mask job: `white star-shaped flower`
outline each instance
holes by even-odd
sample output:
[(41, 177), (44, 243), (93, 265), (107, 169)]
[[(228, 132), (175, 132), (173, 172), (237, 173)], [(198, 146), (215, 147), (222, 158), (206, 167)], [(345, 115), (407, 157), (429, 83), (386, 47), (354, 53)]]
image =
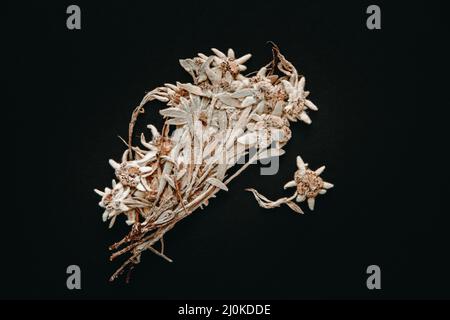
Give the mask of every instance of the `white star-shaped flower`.
[(308, 205), (309, 209), (314, 211), (315, 199), (318, 194), (325, 194), (327, 190), (333, 187), (334, 185), (328, 182), (323, 181), (320, 175), (325, 169), (325, 166), (323, 166), (314, 171), (308, 169), (308, 165), (304, 163), (304, 162), (299, 155), (297, 158), (297, 165), (298, 169), (295, 173), (294, 178), (295, 179), (285, 184), (284, 189), (292, 187), (296, 187), (296, 202), (302, 202), (307, 200)]
[(257, 145), (262, 148), (269, 146), (272, 142), (276, 141), (278, 145), (282, 145), (291, 138), (291, 131), (289, 128), (289, 124), (287, 120), (274, 115), (259, 115), (255, 114), (251, 116), (253, 121), (247, 125), (247, 133), (238, 138), (239, 143), (251, 146)]
[(112, 219), (109, 227), (112, 227), (115, 221), (115, 217), (121, 213), (129, 211), (130, 209), (125, 203), (125, 201), (130, 194), (130, 187), (124, 187), (121, 183), (117, 183), (113, 179), (113, 189), (107, 188), (103, 191), (97, 190), (99, 189), (94, 189), (95, 192), (102, 197), (101, 201), (99, 203), (100, 207), (106, 208), (102, 215), (102, 218), (105, 223), (108, 219)]
[(282, 82), (284, 86), (286, 92), (289, 96), (287, 105), (284, 109), (286, 115), (291, 121), (295, 121), (298, 119), (308, 124), (311, 124), (311, 119), (305, 111), (308, 108), (314, 111), (318, 110), (317, 106), (309, 100), (305, 98), (309, 95), (309, 92), (304, 90), (305, 82), (305, 78), (303, 77), (299, 80), (290, 79), (292, 81), (283, 80)]
[(115, 161), (111, 159), (109, 161), (110, 165), (115, 169), (115, 173), (122, 185), (131, 187), (136, 188), (141, 191), (146, 191), (145, 187), (142, 182), (144, 178), (150, 176), (156, 169), (156, 167), (148, 166), (146, 165), (156, 159), (157, 151), (148, 151), (143, 158), (139, 160), (127, 161), (128, 148), (124, 153), (122, 157), (122, 163), (120, 164)]

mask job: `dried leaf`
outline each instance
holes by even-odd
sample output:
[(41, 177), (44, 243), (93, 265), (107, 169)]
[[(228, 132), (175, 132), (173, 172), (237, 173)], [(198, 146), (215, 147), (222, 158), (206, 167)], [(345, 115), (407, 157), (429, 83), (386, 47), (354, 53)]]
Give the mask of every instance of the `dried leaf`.
[(213, 177), (211, 177), (206, 180), (207, 184), (208, 183), (225, 191), (228, 191), (228, 187), (221, 181)]

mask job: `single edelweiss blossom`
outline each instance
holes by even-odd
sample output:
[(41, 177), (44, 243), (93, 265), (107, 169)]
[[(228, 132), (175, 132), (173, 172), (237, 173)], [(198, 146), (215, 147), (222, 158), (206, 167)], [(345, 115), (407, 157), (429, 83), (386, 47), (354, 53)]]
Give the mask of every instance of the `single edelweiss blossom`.
[(165, 156), (170, 153), (173, 147), (173, 143), (172, 139), (165, 135), (161, 135), (155, 126), (151, 125), (147, 125), (147, 128), (152, 132), (152, 138), (150, 142), (145, 141), (145, 136), (141, 133), (141, 144), (150, 150), (149, 151), (139, 154), (141, 158), (137, 160), (137, 164), (143, 164), (154, 161), (156, 155)]
[(179, 62), (182, 67), (191, 75), (193, 79), (196, 84), (200, 83), (199, 79), (204, 78), (202, 81), (206, 80), (206, 76), (204, 73), (204, 64), (208, 57), (204, 55), (200, 54), (198, 55), (200, 56), (189, 59), (180, 59)]
[(217, 49), (212, 48), (212, 50), (216, 56), (214, 57), (213, 61), (214, 65), (218, 67), (224, 75), (228, 71), (234, 78), (242, 71), (244, 71), (248, 68), (243, 64), (251, 58), (251, 54), (247, 54), (239, 58), (235, 58), (235, 53), (233, 49), (229, 48), (226, 54)]
[[(153, 144), (156, 148), (160, 156), (165, 156), (169, 154), (173, 147), (173, 145), (172, 141), (169, 137), (165, 136), (158, 136), (152, 140), (152, 146)], [(138, 160), (138, 162), (142, 163), (146, 161), (148, 161), (144, 159), (148, 159), (149, 157), (153, 158), (154, 157), (151, 153), (151, 155), (146, 154), (143, 158), (142, 160)]]
[[(273, 75), (268, 77), (266, 76), (267, 68), (263, 66), (254, 77), (248, 78), (241, 82), (246, 86), (251, 87), (254, 94), (246, 98), (242, 103), (244, 105), (248, 105), (257, 104), (255, 111), (256, 114), (271, 113), (276, 108), (278, 103), (284, 103), (288, 96), (284, 88), (281, 84), (274, 85), (278, 77)], [(282, 112), (281, 108), (277, 115), (281, 116)]]
[(178, 86), (178, 84), (176, 85), (171, 84), (167, 83), (166, 85), (165, 83), (166, 91), (163, 95), (163, 96), (168, 98), (169, 102), (166, 105), (176, 107), (180, 102), (182, 97), (186, 97), (189, 96), (189, 92), (183, 88)]
[(291, 137), (291, 131), (289, 128), (289, 123), (287, 119), (271, 114), (267, 114), (261, 115), (255, 114), (250, 117), (254, 121), (247, 124), (248, 131), (238, 139), (239, 143), (251, 146), (257, 145), (262, 148), (269, 146), (273, 141), (277, 141), (277, 145), (284, 145)]
[[(239, 74), (248, 68), (243, 64), (251, 58), (251, 54), (247, 54), (241, 57), (236, 59), (233, 49), (229, 49), (226, 55), (219, 50), (213, 48), (214, 56), (208, 56), (201, 53), (197, 54), (203, 63), (196, 71), (192, 62), (180, 61), (185, 69), (190, 73), (194, 75), (195, 83), (199, 85), (209, 79), (213, 86), (213, 87), (226, 89), (230, 86), (234, 79), (239, 79), (246, 78)], [(207, 84), (202, 84), (203, 88), (210, 86)]]
[(115, 173), (120, 182), (123, 186), (127, 186), (135, 188), (142, 191), (146, 190), (142, 182), (144, 178), (151, 175), (156, 169), (156, 167), (148, 166), (146, 165), (155, 159), (157, 152), (155, 151), (149, 151), (141, 160), (126, 161), (129, 150), (127, 149), (124, 153), (122, 157), (122, 163), (120, 164), (111, 159), (109, 161), (110, 165), (115, 169)]
[(291, 77), (291, 81), (282, 80), (285, 89), (289, 96), (288, 103), (284, 109), (285, 115), (291, 121), (296, 121), (298, 119), (308, 124), (311, 124), (311, 120), (307, 113), (305, 112), (307, 108), (312, 110), (317, 111), (318, 109), (310, 100), (306, 99), (310, 92), (304, 90), (305, 82), (305, 78), (303, 77), (299, 80), (295, 77)]
[(122, 183), (117, 183), (114, 179), (112, 183), (113, 189), (107, 188), (103, 191), (96, 189), (93, 190), (102, 197), (101, 201), (99, 203), (100, 206), (105, 209), (104, 213), (102, 214), (102, 218), (104, 222), (108, 219), (112, 219), (109, 227), (112, 227), (115, 221), (116, 216), (121, 213), (129, 211), (130, 209), (125, 203), (125, 199), (129, 196), (130, 192), (130, 187), (124, 187)]
[(296, 187), (295, 193), (289, 197), (284, 197), (274, 201), (270, 200), (252, 188), (245, 190), (252, 192), (259, 205), (264, 208), (269, 209), (281, 206), (283, 204), (287, 205), (296, 212), (303, 213), (302, 209), (292, 201), (301, 202), (307, 200), (309, 209), (314, 211), (315, 199), (318, 194), (325, 194), (327, 190), (333, 187), (333, 184), (323, 181), (319, 175), (325, 170), (325, 165), (314, 171), (308, 169), (308, 165), (304, 163), (300, 156), (297, 157), (297, 165), (298, 169), (294, 175), (294, 179), (285, 184), (284, 189), (292, 187)]
[(327, 190), (333, 187), (333, 184), (323, 181), (320, 175), (325, 169), (325, 166), (323, 166), (314, 171), (308, 169), (308, 165), (303, 162), (302, 158), (299, 155), (297, 158), (297, 165), (298, 169), (294, 175), (294, 180), (290, 181), (284, 185), (284, 189), (291, 187), (296, 187), (296, 202), (302, 202), (307, 199), (308, 206), (310, 210), (314, 210), (315, 200), (318, 194), (325, 194)]
[(252, 77), (241, 80), (246, 84), (251, 84), (253, 85), (261, 83), (274, 84), (279, 77), (278, 76), (273, 74), (271, 75), (267, 75), (268, 68), (265, 66), (261, 68), (260, 68), (256, 74)]
[(147, 142), (143, 133), (141, 135), (141, 144), (151, 151), (160, 151), (159, 145), (161, 140), (160, 138), (161, 136), (159, 132), (156, 127), (150, 124), (151, 125), (147, 125), (147, 128), (150, 129), (152, 135), (152, 139), (151, 140)]

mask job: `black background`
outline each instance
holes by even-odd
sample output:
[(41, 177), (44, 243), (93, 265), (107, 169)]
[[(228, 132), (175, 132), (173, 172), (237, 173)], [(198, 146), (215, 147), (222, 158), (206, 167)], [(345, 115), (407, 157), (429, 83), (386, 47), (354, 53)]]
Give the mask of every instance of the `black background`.
[[(447, 90), (443, 62), (445, 55), (439, 44), (445, 42), (444, 9), (440, 3), (378, 2), (382, 11), (382, 30), (369, 31), (366, 27), (366, 8), (372, 2), (312, 1), (123, 2), (111, 3), (74, 2), (82, 8), (82, 30), (71, 31), (66, 28), (66, 9), (73, 2), (60, 1), (54, 4), (26, 4), (9, 7), (6, 34), (10, 56), (6, 62), (9, 71), (7, 114), (7, 140), (14, 142), (11, 156), (15, 169), (3, 168), (15, 183), (12, 208), (4, 208), (3, 222), (6, 250), (2, 259), (0, 296), (4, 298), (48, 298), (277, 299), (332, 298), (450, 298), (448, 211), (444, 207), (448, 177), (443, 156), (447, 151), (445, 117), (438, 114), (449, 106), (438, 94)], [(253, 57), (248, 64), (249, 70), (254, 70), (271, 60), (270, 40), (276, 42), (285, 55), (306, 77), (312, 100), (320, 107), (311, 125), (292, 124), (293, 136), (280, 163), (280, 172), (273, 176), (260, 176), (258, 166), (253, 166), (231, 183), (229, 193), (221, 192), (205, 210), (197, 212), (177, 225), (165, 238), (167, 254), (176, 261), (171, 264), (146, 252), (127, 285), (122, 279), (110, 284), (107, 279), (120, 263), (108, 261), (108, 246), (122, 237), (129, 228), (119, 223), (111, 230), (102, 222), (98, 196), (92, 191), (110, 184), (113, 173), (106, 160), (119, 158), (124, 146), (117, 136), (126, 137), (130, 113), (146, 92), (166, 82), (189, 81), (189, 77), (178, 64), (178, 59), (195, 56), (199, 52), (209, 53), (209, 48), (234, 48), (239, 56), (251, 51)], [(326, 163), (325, 179), (334, 183), (336, 187), (317, 201), (316, 210), (301, 216), (284, 207), (270, 211), (259, 208), (251, 195), (243, 188), (254, 187), (270, 198), (286, 195), (281, 187), (293, 174), (298, 153), (314, 168)], [(66, 287), (66, 266), (78, 264), (82, 271), (82, 290), (69, 291)], [(380, 265), (382, 273), (382, 289), (371, 291), (366, 288), (366, 267), (372, 264)], [(140, 132), (146, 123), (157, 122), (158, 103), (148, 107), (135, 132)]]

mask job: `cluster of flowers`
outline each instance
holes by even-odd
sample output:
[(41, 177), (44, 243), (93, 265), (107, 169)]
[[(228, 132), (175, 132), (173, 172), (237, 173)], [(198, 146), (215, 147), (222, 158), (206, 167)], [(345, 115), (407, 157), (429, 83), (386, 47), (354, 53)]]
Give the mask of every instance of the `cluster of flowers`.
[[(220, 190), (227, 190), (227, 184), (255, 160), (284, 154), (282, 147), (291, 139), (290, 124), (299, 120), (311, 124), (309, 110), (317, 111), (317, 107), (308, 99), (309, 92), (305, 90), (305, 78), (299, 74), (293, 65), (274, 47), (274, 61), (247, 76), (242, 74), (247, 68), (244, 64), (251, 58), (250, 53), (238, 58), (231, 48), (226, 54), (214, 48), (212, 55), (199, 54), (195, 58), (180, 60), (180, 64), (192, 77), (193, 83), (166, 84), (147, 93), (133, 114), (130, 124), (129, 147), (124, 152), (120, 163), (110, 159), (110, 165), (114, 168), (117, 181), (113, 179), (112, 188), (96, 191), (101, 197), (100, 206), (104, 208), (103, 221), (109, 220), (111, 228), (119, 215), (125, 215), (126, 223), (132, 226), (131, 233), (111, 248), (116, 249), (123, 245), (127, 245), (113, 256), (129, 252), (131, 256), (112, 278), (117, 277), (127, 265), (138, 263), (142, 252), (149, 249), (164, 257), (163, 250), (158, 251), (153, 247), (175, 224), (198, 208), (208, 205), (208, 200)], [(152, 125), (148, 125), (152, 137), (148, 140), (141, 134), (141, 146), (132, 146), (131, 139), (134, 124), (138, 114), (143, 112), (144, 105), (151, 100), (159, 100), (168, 106), (159, 113), (166, 119), (160, 132)], [(311, 200), (310, 193), (305, 194), (302, 188), (311, 180), (310, 170), (299, 167), (300, 172), (296, 177), (299, 201), (304, 196)], [(251, 148), (257, 152), (233, 175), (227, 176), (228, 170), (238, 163), (239, 159), (248, 155)], [(318, 188), (328, 187), (320, 181), (312, 179)]]

